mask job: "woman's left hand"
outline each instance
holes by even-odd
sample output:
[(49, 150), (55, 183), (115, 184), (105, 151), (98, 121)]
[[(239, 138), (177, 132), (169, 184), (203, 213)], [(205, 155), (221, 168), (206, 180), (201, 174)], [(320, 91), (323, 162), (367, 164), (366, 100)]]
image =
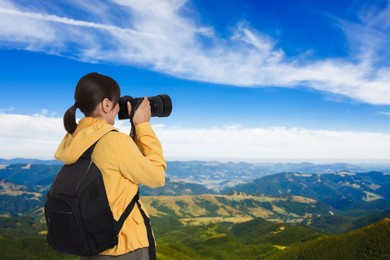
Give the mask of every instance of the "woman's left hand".
[(150, 121), (151, 113), (151, 109), (149, 100), (145, 97), (141, 103), (138, 107), (134, 114), (133, 118), (133, 122), (135, 126), (144, 122), (148, 122)]

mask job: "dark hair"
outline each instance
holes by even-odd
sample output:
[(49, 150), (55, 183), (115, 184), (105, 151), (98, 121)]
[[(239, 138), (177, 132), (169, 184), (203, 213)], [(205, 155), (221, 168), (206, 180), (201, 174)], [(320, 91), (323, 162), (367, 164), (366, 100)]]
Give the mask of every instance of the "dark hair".
[(76, 119), (76, 109), (79, 108), (82, 113), (86, 116), (91, 116), (97, 105), (101, 102), (106, 98), (110, 99), (112, 101), (116, 104), (119, 100), (120, 96), (120, 88), (118, 84), (115, 80), (108, 76), (107, 76), (94, 72), (86, 75), (81, 78), (78, 82), (76, 87), (74, 97), (76, 103), (72, 106), (65, 112), (63, 120), (64, 120), (64, 126), (66, 131), (71, 134), (75, 131), (77, 126)]

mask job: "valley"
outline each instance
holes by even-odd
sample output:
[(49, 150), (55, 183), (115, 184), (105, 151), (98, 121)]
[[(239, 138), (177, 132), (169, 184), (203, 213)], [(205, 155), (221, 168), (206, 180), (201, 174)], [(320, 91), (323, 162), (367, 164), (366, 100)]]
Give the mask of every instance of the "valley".
[(184, 224), (196, 225), (220, 222), (241, 223), (258, 217), (274, 222), (299, 223), (313, 217), (325, 216), (330, 215), (331, 208), (325, 206), (312, 199), (297, 196), (281, 197), (273, 197), (262, 195), (249, 195), (242, 193), (236, 193), (229, 195), (212, 194), (185, 196), (144, 196), (142, 200), (151, 215), (158, 217), (169, 216), (175, 216)]
[[(141, 200), (151, 215), (155, 234), (157, 239), (159, 259), (290, 259), (292, 255), (302, 259), (320, 259), (322, 255), (350, 257), (350, 251), (365, 246), (371, 248), (366, 252), (359, 251), (362, 256), (383, 256), (390, 253), (388, 246), (390, 237), (390, 176), (389, 171), (380, 171), (384, 166), (367, 171), (360, 171), (362, 167), (343, 164), (327, 165), (300, 164), (278, 165), (286, 172), (276, 172), (276, 165), (269, 165), (205, 162), (168, 162), (167, 182), (164, 187), (153, 189), (141, 186)], [(28, 162), (15, 164), (4, 164), (0, 169), (0, 237), (2, 250), (10, 259), (22, 254), (24, 259), (34, 259), (38, 251), (42, 259), (76, 259), (71, 256), (59, 255), (49, 249), (45, 241), (46, 224), (43, 215), (43, 204), (50, 185), (61, 165), (57, 164), (36, 164)], [(360, 239), (372, 239), (377, 244), (367, 243)], [(339, 250), (338, 245), (343, 245), (343, 250)], [(34, 251), (28, 248), (40, 248)], [(312, 250), (314, 245), (319, 250)]]

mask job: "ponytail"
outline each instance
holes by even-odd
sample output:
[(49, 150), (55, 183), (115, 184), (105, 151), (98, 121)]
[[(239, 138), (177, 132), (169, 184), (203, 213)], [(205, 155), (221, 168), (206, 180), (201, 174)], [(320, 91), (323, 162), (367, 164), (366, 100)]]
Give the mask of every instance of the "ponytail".
[(68, 109), (65, 113), (63, 118), (64, 128), (68, 133), (73, 134), (77, 128), (76, 117), (76, 109), (78, 109), (86, 116), (92, 116), (94, 111), (101, 101), (102, 102), (105, 98), (107, 98), (116, 103), (119, 101), (120, 95), (120, 89), (118, 84), (115, 80), (108, 76), (103, 75), (95, 72), (93, 72), (83, 76), (78, 82), (76, 87), (74, 96), (75, 104)]
[(74, 105), (69, 108), (65, 113), (63, 119), (64, 127), (67, 132), (71, 134), (73, 134), (76, 129), (77, 125), (76, 120), (76, 111), (77, 107), (75, 103)]

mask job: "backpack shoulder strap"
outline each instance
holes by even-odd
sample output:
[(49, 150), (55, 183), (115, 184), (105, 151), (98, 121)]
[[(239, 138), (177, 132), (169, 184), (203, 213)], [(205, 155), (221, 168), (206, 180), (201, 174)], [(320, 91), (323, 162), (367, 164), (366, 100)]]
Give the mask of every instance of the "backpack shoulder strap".
[[(122, 214), (117, 222), (115, 222), (115, 226), (116, 234), (120, 234), (119, 233), (125, 221), (131, 212), (134, 207), (137, 202), (138, 204), (139, 196), (139, 190), (137, 190), (137, 192), (135, 196), (134, 196), (132, 200), (128, 205), (125, 210)], [(95, 147), (101, 137), (85, 151), (80, 158), (81, 159), (86, 159), (91, 160), (91, 157)], [(116, 131), (118, 130), (114, 129), (109, 132)], [(106, 134), (109, 133), (108, 131)], [(102, 138), (104, 136), (103, 134)]]
[(115, 224), (116, 233), (119, 234), (120, 231), (125, 221), (131, 212), (134, 207), (137, 202), (138, 204), (139, 196), (139, 190), (138, 188), (136, 195), (134, 196), (132, 200), (128, 205), (125, 210), (122, 214), (119, 219)]
[(106, 133), (102, 136), (86, 150), (80, 157), (80, 159), (86, 159), (91, 160), (91, 157), (95, 147), (99, 140), (105, 135), (110, 132), (116, 131), (118, 130), (114, 129)]
[(91, 157), (94, 149), (97, 143), (100, 139), (98, 140), (94, 143), (81, 155), (80, 159), (84, 159), (91, 160)]
[(147, 237), (149, 242), (149, 246), (148, 251), (149, 249), (149, 254), (150, 260), (156, 260), (156, 254), (155, 241), (153, 233), (151, 226), (150, 220), (147, 216), (145, 212), (143, 210), (138, 200), (137, 203), (142, 216), (143, 217), (147, 232)]

